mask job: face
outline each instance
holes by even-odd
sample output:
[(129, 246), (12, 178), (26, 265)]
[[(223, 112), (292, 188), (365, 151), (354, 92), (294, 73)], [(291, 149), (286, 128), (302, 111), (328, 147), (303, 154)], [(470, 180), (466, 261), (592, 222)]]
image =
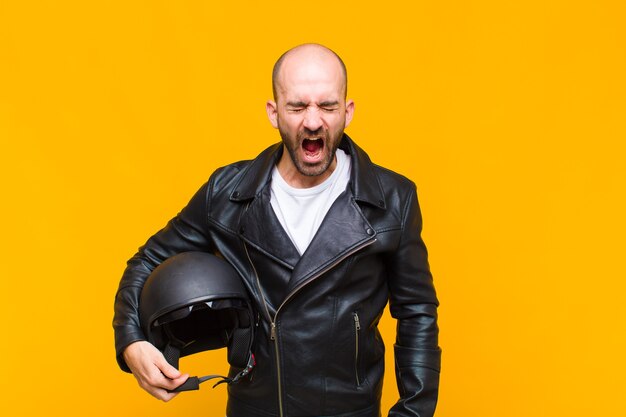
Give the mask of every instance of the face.
[(281, 67), (277, 92), (277, 102), (269, 101), (267, 105), (268, 115), (273, 126), (278, 129), (289, 158), (284, 154), (279, 166), (292, 172), (288, 173), (297, 177), (317, 177), (319, 183), (328, 176), (334, 168), (335, 152), (345, 129), (351, 120), (354, 106), (353, 102), (345, 100), (345, 83), (342, 70), (337, 60), (331, 56), (300, 57), (296, 56), (284, 61)]

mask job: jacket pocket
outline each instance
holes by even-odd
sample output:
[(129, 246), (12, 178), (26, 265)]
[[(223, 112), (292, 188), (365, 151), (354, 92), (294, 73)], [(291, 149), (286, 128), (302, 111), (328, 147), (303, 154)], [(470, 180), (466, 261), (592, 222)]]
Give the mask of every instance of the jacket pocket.
[(362, 354), (361, 330), (361, 326), (359, 316), (357, 311), (353, 312), (354, 328), (355, 345), (354, 354), (354, 371), (356, 384), (357, 388), (361, 386), (361, 381), (360, 362), (360, 358)]

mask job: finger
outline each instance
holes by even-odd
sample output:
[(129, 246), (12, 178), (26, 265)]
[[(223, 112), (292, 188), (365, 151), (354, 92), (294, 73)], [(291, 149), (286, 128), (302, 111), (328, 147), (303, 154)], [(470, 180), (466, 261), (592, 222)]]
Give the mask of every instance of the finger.
[(167, 402), (174, 398), (179, 394), (177, 393), (171, 393), (166, 391), (162, 399), (162, 401)]
[(179, 393), (173, 393), (161, 388), (152, 387), (151, 389), (147, 390), (146, 391), (154, 397), (162, 401), (167, 402), (171, 400), (176, 397)]
[(173, 367), (166, 362), (160, 364), (162, 368), (157, 366), (156, 368), (158, 371), (158, 375), (154, 375), (155, 378), (159, 378), (154, 380), (154, 384), (161, 388), (168, 390), (172, 390), (181, 385), (186, 381), (189, 376), (188, 374), (183, 374), (177, 369)]
[(170, 379), (176, 379), (182, 376), (182, 373), (176, 368), (167, 362), (163, 356), (159, 356), (157, 360), (155, 361), (155, 365), (158, 367), (162, 374), (166, 377)]
[(171, 400), (176, 397), (179, 393), (175, 392), (170, 392), (167, 390), (159, 390), (159, 399), (165, 402), (167, 402)]
[(175, 389), (184, 384), (185, 380), (187, 379), (188, 375), (184, 375), (184, 376), (175, 380), (168, 380), (163, 384), (168, 386), (164, 388), (160, 387), (151, 387), (154, 391), (156, 397), (164, 401), (168, 401), (175, 397), (179, 392), (173, 392)]
[(180, 377), (172, 379), (166, 378), (165, 377), (163, 381), (160, 385), (161, 387), (171, 391), (183, 384), (188, 378), (190, 376), (187, 374), (182, 374)]
[(151, 370), (148, 378), (147, 379), (147, 385), (156, 389), (172, 390), (185, 382), (189, 375), (180, 373), (176, 368), (172, 368), (176, 371), (177, 376), (172, 378), (168, 377), (159, 367), (155, 365)]
[(176, 379), (171, 379), (167, 378), (159, 371), (155, 368), (156, 371), (145, 378), (137, 378), (140, 386), (151, 395), (158, 399), (165, 401), (168, 401), (175, 397), (174, 393), (169, 392), (184, 383), (188, 376), (189, 375), (184, 375)]

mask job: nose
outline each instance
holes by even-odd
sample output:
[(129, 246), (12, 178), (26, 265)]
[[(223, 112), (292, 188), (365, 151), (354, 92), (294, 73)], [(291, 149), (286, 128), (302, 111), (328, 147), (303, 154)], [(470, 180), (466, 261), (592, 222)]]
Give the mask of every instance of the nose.
[(304, 127), (310, 131), (316, 131), (322, 127), (323, 123), (320, 113), (319, 109), (311, 106), (306, 109), (303, 124)]

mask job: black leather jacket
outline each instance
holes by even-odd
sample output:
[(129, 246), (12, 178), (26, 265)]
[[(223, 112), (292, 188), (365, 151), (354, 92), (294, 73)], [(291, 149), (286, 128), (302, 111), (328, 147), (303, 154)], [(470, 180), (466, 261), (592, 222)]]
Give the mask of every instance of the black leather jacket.
[(400, 399), (390, 411), (389, 416), (433, 416), (437, 400), (441, 352), (438, 346), (437, 300), (428, 264), (426, 248), (420, 236), (421, 218), (414, 184), (404, 177), (373, 164), (368, 156), (345, 134), (340, 146), (352, 157), (351, 180), (345, 192), (335, 201), (306, 252), (300, 256), (274, 214), (270, 202), (270, 172), (282, 154), (281, 143), (269, 147), (254, 160), (235, 163), (217, 170), (182, 211), (148, 241), (128, 263), (116, 295), (114, 324), (118, 363), (128, 372), (122, 357), (122, 350), (133, 341), (144, 340), (138, 317), (138, 300), (143, 283), (152, 270), (166, 258), (183, 251), (207, 251), (219, 253), (239, 271), (260, 315), (254, 350), (257, 364), (251, 375), (237, 384), (229, 385), (228, 417), (324, 416), (379, 417), (384, 367), (384, 346), (377, 325), (388, 300), (392, 316), (398, 320), (395, 350), (395, 367)]

